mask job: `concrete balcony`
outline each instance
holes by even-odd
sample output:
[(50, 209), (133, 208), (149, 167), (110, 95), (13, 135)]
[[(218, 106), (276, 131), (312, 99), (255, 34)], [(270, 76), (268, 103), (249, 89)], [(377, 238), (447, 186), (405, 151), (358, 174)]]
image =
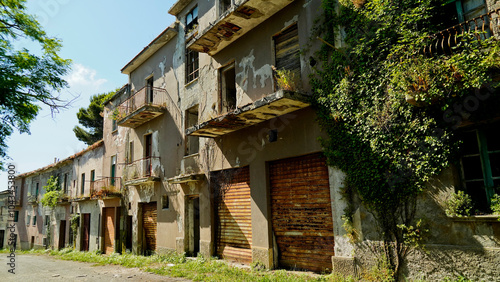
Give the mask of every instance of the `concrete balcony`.
[(160, 181), (160, 171), (161, 173), (160, 164), (160, 157), (147, 157), (142, 159), (126, 164), (123, 174), (124, 181), (124, 185), (139, 185), (148, 183), (152, 183)]
[(229, 113), (201, 123), (195, 126), (186, 129), (186, 135), (214, 138), (266, 121), (295, 111), (309, 106), (308, 100), (308, 96), (300, 93), (286, 90), (280, 90), (276, 92), (252, 103), (237, 109)]
[(90, 195), (92, 199), (104, 199), (117, 197), (121, 197), (121, 178), (117, 177), (107, 177), (91, 182), (90, 187)]
[(135, 128), (156, 118), (165, 112), (167, 103), (167, 93), (165, 89), (147, 86), (139, 90), (133, 95), (118, 106), (113, 114), (113, 118), (117, 119), (117, 125), (125, 127)]
[(216, 21), (207, 28), (200, 32), (188, 43), (188, 48), (198, 52), (202, 52), (214, 55), (260, 24), (285, 7), (294, 0), (275, 0), (271, 1), (253, 0), (244, 0), (240, 1), (236, 0)]

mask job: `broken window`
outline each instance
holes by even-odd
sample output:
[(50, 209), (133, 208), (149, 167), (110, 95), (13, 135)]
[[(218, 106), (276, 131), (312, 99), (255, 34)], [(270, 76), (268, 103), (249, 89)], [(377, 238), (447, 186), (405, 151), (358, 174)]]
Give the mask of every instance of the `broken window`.
[(129, 143), (128, 153), (127, 162), (129, 164), (133, 162), (134, 143), (135, 142), (131, 141)]
[(46, 215), (45, 218), (45, 226), (48, 226), (50, 222), (50, 216)]
[(152, 104), (153, 102), (154, 97), (153, 88), (153, 84), (154, 80), (153, 77), (151, 77), (146, 80), (146, 92), (147, 98), (146, 96), (147, 102), (147, 103)]
[(186, 34), (188, 34), (192, 32), (193, 30), (197, 28), (198, 24), (198, 8), (196, 5), (186, 16)]
[(169, 196), (167, 195), (163, 195), (162, 198), (162, 209), (169, 209)]
[(300, 64), (300, 51), (298, 35), (298, 28), (296, 23), (289, 27), (274, 36), (273, 37), (275, 56), (275, 68), (278, 70), (287, 72), (287, 79), (282, 83), (288, 84), (280, 88), (286, 88), (290, 90), (294, 88), (300, 87), (301, 83), (300, 78), (301, 65)]
[(35, 196), (38, 196), (39, 192), (39, 183), (36, 183)]
[(225, 113), (233, 111), (236, 107), (237, 103), (236, 93), (235, 70), (235, 66), (234, 62), (229, 65), (220, 69), (220, 73), (221, 95), (220, 99), (221, 109), (221, 113)]
[(116, 155), (112, 156), (111, 155), (110, 166), (110, 175), (111, 179), (110, 183), (113, 187), (115, 185), (116, 167)]
[(81, 194), (83, 197), (85, 190), (85, 173), (82, 173), (81, 176)]
[[(199, 138), (195, 136), (186, 136), (185, 147), (185, 156), (193, 154), (198, 153), (199, 149)], [(186, 126), (185, 128), (187, 129), (198, 124), (198, 105), (197, 105), (187, 110), (185, 115), (186, 117)]]
[(225, 13), (232, 5), (232, 0), (220, 0), (220, 13), (221, 15)]
[(199, 60), (199, 56), (198, 52), (188, 49), (186, 49), (186, 83), (188, 83), (192, 81), (197, 78), (198, 78)]
[(68, 192), (68, 175), (66, 172), (64, 175), (63, 188), (64, 195), (65, 194), (69, 193)]
[(32, 225), (35, 226), (36, 226), (36, 218), (37, 218), (35, 214), (33, 217), (33, 220)]
[(495, 193), (500, 194), (500, 132), (498, 129), (499, 123), (495, 125), (481, 128), (463, 133), (462, 137), (463, 141), (463, 146), (461, 162), (463, 185), (466, 193), (470, 195), (473, 201), (475, 211), (482, 213), (490, 212), (489, 208), (490, 204), (491, 198)]
[(19, 220), (19, 211), (14, 211), (14, 222), (18, 222)]

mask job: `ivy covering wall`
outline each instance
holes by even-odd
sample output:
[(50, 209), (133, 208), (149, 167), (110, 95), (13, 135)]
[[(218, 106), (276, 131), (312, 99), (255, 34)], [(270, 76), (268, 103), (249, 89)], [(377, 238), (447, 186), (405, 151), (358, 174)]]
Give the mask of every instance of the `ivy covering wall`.
[[(338, 167), (347, 174), (345, 194), (348, 200), (351, 194), (358, 195), (362, 203), (375, 216), (384, 244), (382, 256), (395, 277), (400, 275), (400, 267), (410, 249), (421, 243), (423, 231), (415, 215), (417, 197), (424, 191), (426, 182), (456, 160), (460, 140), (456, 136), (457, 123), (452, 121), (453, 107), (478, 91), (473, 90), (492, 84), (492, 71), (499, 67), (499, 43), (493, 38), (477, 40), (478, 34), (459, 36), (459, 42), (450, 54), (441, 53), (429, 54), (421, 51), (433, 41), (432, 35), (443, 28), (440, 22), (444, 1), (428, 0), (391, 0), (347, 1), (323, 0), (324, 15), (317, 25), (313, 35), (325, 43), (317, 57), (316, 76), (312, 78), (314, 105), (317, 109), (320, 124), (329, 137), (321, 140), (330, 165)], [(345, 211), (344, 218), (348, 225), (351, 220), (352, 206)]]

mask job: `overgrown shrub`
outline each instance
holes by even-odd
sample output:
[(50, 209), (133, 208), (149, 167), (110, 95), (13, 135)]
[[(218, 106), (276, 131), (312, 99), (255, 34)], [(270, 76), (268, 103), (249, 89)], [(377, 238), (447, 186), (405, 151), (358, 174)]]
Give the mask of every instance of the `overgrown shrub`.
[(446, 207), (445, 211), (447, 216), (458, 216), (456, 217), (470, 216), (472, 208), (472, 200), (470, 196), (462, 191), (458, 191), (458, 192), (451, 194), (450, 198), (446, 202)]

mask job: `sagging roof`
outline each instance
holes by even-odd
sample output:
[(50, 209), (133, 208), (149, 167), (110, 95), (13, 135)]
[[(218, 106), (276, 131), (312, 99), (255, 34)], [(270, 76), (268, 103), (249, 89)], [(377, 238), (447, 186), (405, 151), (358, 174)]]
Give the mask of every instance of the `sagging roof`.
[(86, 153), (104, 145), (104, 141), (103, 140), (99, 140), (85, 149), (69, 157), (62, 160), (46, 166), (32, 171), (17, 175), (16, 178), (20, 178), (29, 176), (35, 174), (40, 173), (47, 170), (61, 166), (75, 159), (76, 158), (81, 156)]

